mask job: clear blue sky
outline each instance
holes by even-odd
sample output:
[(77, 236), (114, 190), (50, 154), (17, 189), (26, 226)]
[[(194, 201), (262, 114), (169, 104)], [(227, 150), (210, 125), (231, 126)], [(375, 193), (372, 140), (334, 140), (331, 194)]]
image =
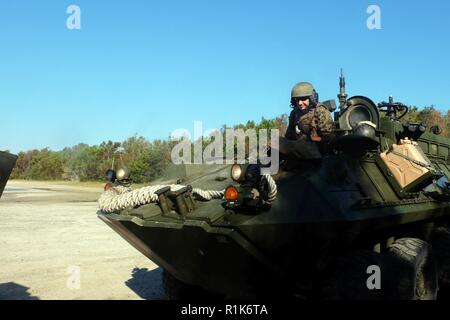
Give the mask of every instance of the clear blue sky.
[[(316, 87), (322, 100), (335, 98), (338, 91), (338, 73), (342, 66), (346, 74), (347, 90), (350, 95), (367, 95), (377, 102), (384, 100), (391, 94), (398, 100), (421, 107), (432, 104), (445, 113), (450, 106), (450, 2), (445, 0), (411, 1), (401, 0), (377, 1), (271, 1), (255, 0), (121, 1), (79, 0), (17, 1), (0, 2), (0, 98), (1, 120), (0, 149), (8, 149), (14, 152), (45, 147), (57, 150), (80, 143), (97, 144), (105, 140), (121, 141), (137, 133), (149, 139), (166, 138), (175, 128), (185, 128), (193, 132), (194, 120), (203, 120), (204, 130), (274, 116), (288, 112), (291, 85), (299, 81), (311, 81)], [(367, 6), (375, 4), (381, 7), (381, 30), (369, 30), (366, 26)], [(67, 8), (71, 3), (81, 7), (81, 30), (66, 29)]]

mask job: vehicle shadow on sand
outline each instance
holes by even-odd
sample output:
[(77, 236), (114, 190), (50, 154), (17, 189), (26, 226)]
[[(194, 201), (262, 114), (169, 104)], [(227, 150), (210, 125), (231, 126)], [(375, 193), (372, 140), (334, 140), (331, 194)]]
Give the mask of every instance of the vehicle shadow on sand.
[(9, 282), (7, 283), (0, 283), (0, 300), (39, 300), (39, 297), (32, 296), (30, 293), (28, 293), (29, 288), (15, 283), (13, 282)]
[[(162, 284), (162, 268), (157, 268), (149, 271), (147, 268), (134, 268), (132, 271), (132, 277), (124, 283), (140, 297), (146, 300), (165, 300), (165, 296)], [(447, 301), (450, 300), (450, 287), (444, 286), (440, 288), (437, 298), (439, 300)], [(4, 299), (3, 294), (2, 286), (7, 284), (0, 284), (0, 300)], [(24, 288), (23, 293), (32, 298), (39, 299), (35, 297), (32, 297), (26, 293), (27, 287), (17, 286), (21, 288)], [(8, 297), (5, 299), (27, 299), (27, 297), (23, 298), (17, 297)]]
[(140, 297), (146, 300), (164, 300), (164, 292), (162, 286), (162, 269), (158, 268), (151, 270), (146, 269), (148, 268), (134, 268), (132, 271), (132, 277), (124, 283)]

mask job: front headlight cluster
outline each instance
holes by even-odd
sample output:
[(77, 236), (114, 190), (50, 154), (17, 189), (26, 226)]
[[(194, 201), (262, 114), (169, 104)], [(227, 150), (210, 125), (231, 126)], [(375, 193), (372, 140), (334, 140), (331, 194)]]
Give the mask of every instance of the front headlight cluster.
[(252, 185), (256, 185), (260, 180), (261, 173), (260, 166), (256, 164), (234, 164), (231, 168), (231, 178), (236, 182), (241, 184)]
[(230, 174), (233, 181), (239, 183), (239, 186), (230, 185), (225, 189), (224, 200), (225, 198), (224, 206), (227, 208), (234, 208), (243, 207), (256, 209), (260, 207), (261, 201), (260, 197), (261, 179), (261, 169), (259, 164), (234, 164), (231, 168)]
[(108, 182), (106, 186), (105, 185), (105, 190), (114, 184), (117, 184), (125, 186), (129, 186), (131, 183), (131, 181), (129, 177), (129, 170), (126, 168), (120, 168), (120, 169), (116, 171), (112, 169), (108, 169), (105, 174), (106, 179)]

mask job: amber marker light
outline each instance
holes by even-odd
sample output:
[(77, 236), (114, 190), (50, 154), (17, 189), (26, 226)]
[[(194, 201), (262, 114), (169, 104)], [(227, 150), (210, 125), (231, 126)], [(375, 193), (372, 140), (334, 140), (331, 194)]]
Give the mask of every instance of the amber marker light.
[(104, 191), (106, 191), (113, 187), (114, 186), (110, 183), (106, 183), (104, 187)]
[(235, 186), (230, 186), (226, 188), (225, 193), (225, 200), (228, 201), (237, 201), (238, 199), (238, 191)]

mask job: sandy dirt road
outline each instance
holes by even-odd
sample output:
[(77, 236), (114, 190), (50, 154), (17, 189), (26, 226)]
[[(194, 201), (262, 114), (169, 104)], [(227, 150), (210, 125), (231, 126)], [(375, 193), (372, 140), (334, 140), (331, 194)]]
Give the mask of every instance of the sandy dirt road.
[(161, 286), (161, 270), (113, 231), (96, 216), (97, 206), (96, 201), (102, 190), (98, 188), (48, 184), (40, 182), (9, 181), (0, 202), (0, 299), (163, 299), (164, 295)]

